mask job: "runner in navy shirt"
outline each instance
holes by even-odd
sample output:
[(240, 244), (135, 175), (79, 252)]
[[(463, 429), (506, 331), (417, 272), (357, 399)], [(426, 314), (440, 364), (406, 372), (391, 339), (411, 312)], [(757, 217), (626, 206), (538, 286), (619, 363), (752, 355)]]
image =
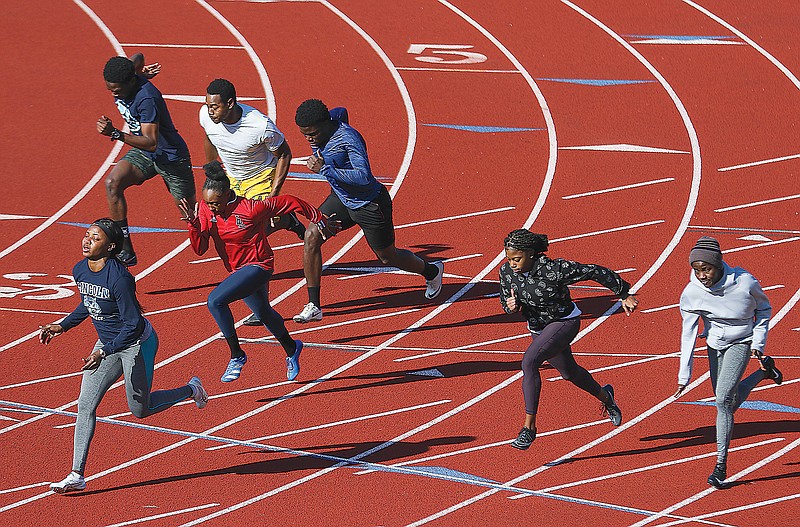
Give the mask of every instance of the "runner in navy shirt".
[(151, 392), (155, 356), (158, 346), (158, 337), (149, 322), (143, 317), (136, 297), (135, 282), (130, 273), (115, 257), (123, 243), (123, 233), (114, 221), (106, 217), (93, 222), (85, 233), (82, 244), (83, 259), (74, 266), (73, 273), (82, 301), (60, 324), (50, 324), (40, 327), (40, 341), (47, 345), (53, 337), (65, 332), (91, 317), (99, 338), (89, 356), (83, 360), (84, 371), (78, 403), (78, 411), (74, 435), (74, 448), (72, 472), (63, 480), (50, 485), (51, 490), (61, 493), (85, 489), (84, 471), (90, 443), (93, 436), (96, 422), (96, 411), (107, 390), (124, 374), (128, 406), (135, 417), (142, 418), (163, 411), (178, 402), (192, 397), (199, 409), (205, 407), (209, 397), (196, 376), (180, 388)]
[(121, 228), (125, 237), (124, 244), (116, 257), (127, 266), (133, 266), (138, 262), (128, 232), (127, 207), (124, 192), (128, 187), (138, 185), (158, 174), (162, 176), (177, 206), (183, 199), (194, 204), (196, 191), (189, 152), (186, 144), (176, 129), (160, 92), (148, 79), (158, 73), (158, 69), (143, 66), (144, 60), (142, 54), (137, 54), (139, 67), (126, 57), (113, 57), (105, 64), (104, 75), (107, 89), (111, 92), (120, 113), (128, 126), (130, 134), (115, 128), (111, 119), (104, 115), (97, 122), (97, 131), (101, 134), (123, 142), (132, 147), (110, 172), (105, 181), (110, 216)]
[[(434, 299), (441, 291), (444, 264), (440, 261), (430, 263), (408, 250), (395, 248), (395, 236), (392, 218), (392, 202), (388, 191), (372, 174), (365, 142), (360, 133), (348, 124), (348, 114), (345, 108), (334, 108), (331, 112), (321, 100), (308, 99), (297, 108), (295, 122), (311, 145), (313, 153), (306, 161), (309, 169), (324, 176), (331, 187), (331, 193), (319, 208), (329, 218), (340, 221), (342, 230), (357, 225), (361, 228), (370, 247), (383, 264), (424, 276), (426, 283), (425, 298)], [(306, 230), (304, 249), (304, 271), (307, 282), (309, 302), (293, 320), (300, 323), (321, 320), (320, 288), (322, 265), (321, 246), (332, 233), (322, 231), (312, 222)]]

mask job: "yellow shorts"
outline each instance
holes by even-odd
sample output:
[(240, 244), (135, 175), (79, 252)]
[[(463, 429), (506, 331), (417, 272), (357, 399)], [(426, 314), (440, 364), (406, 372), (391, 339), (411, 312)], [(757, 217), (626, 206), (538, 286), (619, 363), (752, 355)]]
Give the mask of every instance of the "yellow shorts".
[(258, 174), (244, 180), (238, 180), (227, 174), (230, 181), (231, 187), (238, 196), (250, 199), (264, 199), (268, 197), (272, 191), (273, 179), (275, 168), (270, 167)]

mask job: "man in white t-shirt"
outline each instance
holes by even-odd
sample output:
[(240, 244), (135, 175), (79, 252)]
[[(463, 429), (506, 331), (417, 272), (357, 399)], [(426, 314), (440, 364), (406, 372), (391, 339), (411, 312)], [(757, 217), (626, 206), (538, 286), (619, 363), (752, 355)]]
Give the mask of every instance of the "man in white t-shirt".
[[(292, 155), (284, 136), (271, 119), (258, 110), (248, 105), (237, 103), (234, 84), (225, 79), (214, 79), (207, 88), (206, 101), (199, 113), (199, 121), (205, 132), (204, 149), (207, 162), (221, 159), (231, 183), (231, 187), (237, 195), (250, 199), (263, 199), (279, 195), (290, 166)], [(303, 241), (306, 227), (292, 214), (274, 218), (267, 234), (283, 229), (291, 230)], [(260, 321), (253, 315), (243, 322), (247, 325), (261, 325)]]

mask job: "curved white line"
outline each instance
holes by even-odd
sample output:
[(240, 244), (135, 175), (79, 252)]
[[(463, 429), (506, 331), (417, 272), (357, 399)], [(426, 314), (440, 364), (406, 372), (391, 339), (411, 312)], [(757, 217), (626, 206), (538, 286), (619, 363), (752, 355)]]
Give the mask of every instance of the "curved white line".
[[(122, 148), (122, 143), (116, 142), (106, 159), (93, 176), (75, 196), (60, 209), (32, 231), (25, 235), (15, 243), (0, 252), (0, 260), (20, 247), (42, 232), (57, 221), (83, 198), (103, 176)], [(124, 51), (119, 41), (104, 22), (81, 0), (72, 0), (97, 26), (106, 37), (118, 55), (124, 55)]]
[(766, 58), (770, 62), (774, 65), (800, 90), (800, 80), (784, 65), (772, 55), (745, 34), (724, 20), (707, 9), (690, 0), (682, 0), (688, 5), (696, 9), (732, 32)]
[(397, 176), (390, 190), (392, 198), (396, 195), (410, 167), (417, 138), (417, 121), (411, 97), (399, 72), (386, 53), (371, 36), (340, 10), (325, 0), (319, 2), (329, 9), (361, 36), (381, 59), (395, 81), (407, 111), (408, 127), (408, 140), (403, 160)]
[(229, 22), (224, 16), (211, 6), (204, 0), (195, 0), (198, 4), (211, 14), (215, 18), (230, 32), (243, 47), (250, 58), (257, 72), (262, 84), (265, 93), (267, 106), (267, 115), (274, 121), (276, 121), (276, 107), (275, 96), (265, 68), (262, 62), (253, 48), (238, 29)]
[[(666, 247), (644, 275), (632, 286), (632, 291), (638, 289), (650, 279), (674, 250), (687, 229), (697, 201), (701, 174), (701, 165), (699, 143), (696, 132), (687, 111), (674, 90), (667, 81), (643, 55), (607, 26), (584, 10), (567, 0), (562, 0), (562, 2), (599, 27), (621, 45), (646, 67), (659, 82), (673, 101), (681, 116), (689, 136), (693, 160), (692, 183), (686, 209), (677, 230)], [(410, 524), (415, 527), (437, 519), (492, 495), (500, 491), (492, 489)], [(618, 301), (614, 306), (579, 333), (574, 342), (579, 340), (605, 321), (610, 315), (619, 309), (620, 304)], [(513, 479), (507, 484), (515, 484), (547, 469), (551, 465), (544, 465)], [(602, 441), (617, 435), (612, 432), (580, 448), (570, 455), (574, 455), (598, 444)], [(667, 404), (664, 402), (649, 411), (654, 412)], [(522, 377), (521, 372), (514, 377)], [(497, 260), (503, 259), (501, 254)], [(438, 0), (444, 4), (445, 0)]]

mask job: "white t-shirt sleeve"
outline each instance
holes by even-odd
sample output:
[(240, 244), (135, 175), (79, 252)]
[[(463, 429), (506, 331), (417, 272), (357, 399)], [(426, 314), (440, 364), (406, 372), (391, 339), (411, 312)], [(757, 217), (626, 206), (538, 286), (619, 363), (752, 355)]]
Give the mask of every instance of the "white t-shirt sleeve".
[(285, 140), (283, 135), (271, 119), (267, 118), (265, 120), (265, 126), (260, 138), (260, 142), (264, 144), (272, 153), (279, 149)]

